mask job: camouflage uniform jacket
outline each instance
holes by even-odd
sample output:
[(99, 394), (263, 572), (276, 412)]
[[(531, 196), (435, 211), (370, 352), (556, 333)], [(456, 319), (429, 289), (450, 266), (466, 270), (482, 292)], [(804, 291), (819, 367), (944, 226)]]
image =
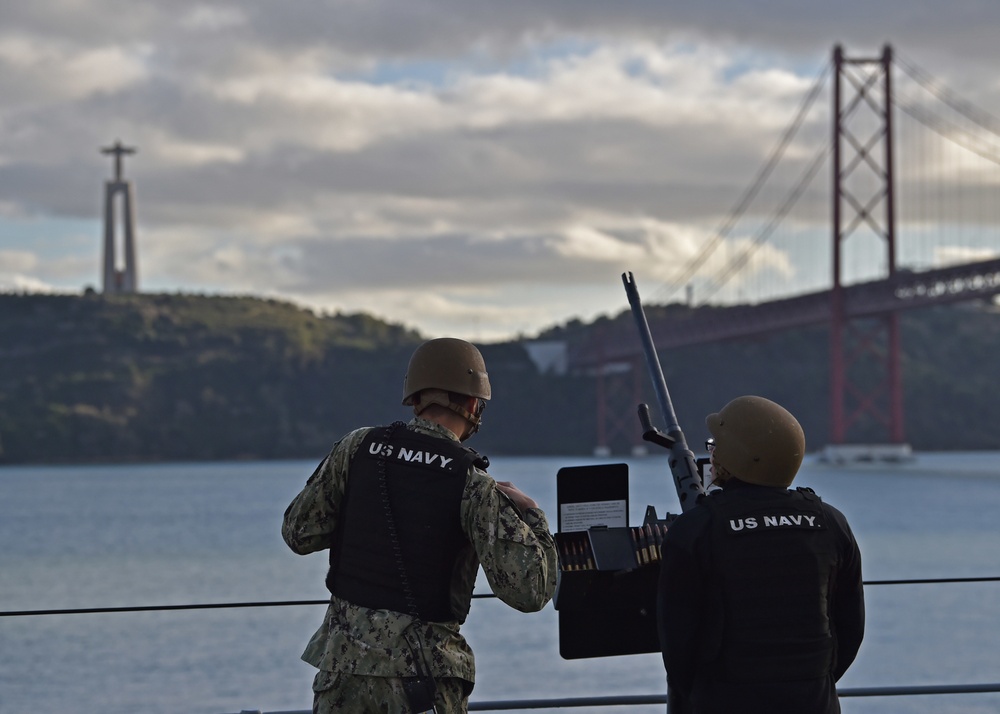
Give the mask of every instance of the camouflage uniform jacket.
[[(554, 594), (558, 567), (555, 546), (544, 512), (530, 507), (522, 515), (486, 472), (471, 466), (462, 499), (460, 516), (462, 527), (471, 545), (461, 551), (451, 587), (452, 610), (466, 617), (480, 563), (495, 594), (506, 604), (526, 613), (541, 610)], [(382, 677), (400, 677), (417, 675), (412, 650), (419, 643), (435, 677), (459, 677), (474, 683), (475, 671), (473, 652), (459, 632), (460, 621), (423, 623), (413, 628), (413, 617), (400, 612), (363, 608), (334, 597), (320, 626), (305, 649), (301, 659), (324, 671)], [(291, 549), (300, 555), (330, 548), (346, 486), (351, 459), (370, 428), (362, 428), (347, 434), (317, 468), (284, 514), (282, 536)], [(406, 427), (422, 433), (458, 441), (450, 431), (430, 421), (414, 417)]]

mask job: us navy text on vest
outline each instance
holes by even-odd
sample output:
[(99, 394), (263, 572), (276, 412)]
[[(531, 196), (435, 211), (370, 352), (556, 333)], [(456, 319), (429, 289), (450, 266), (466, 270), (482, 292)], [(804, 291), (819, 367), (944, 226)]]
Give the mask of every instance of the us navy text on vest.
[(393, 458), (408, 463), (418, 463), (428, 465), (435, 465), (443, 469), (447, 469), (449, 464), (453, 461), (454, 457), (447, 457), (441, 454), (419, 449), (412, 449), (400, 446), (397, 452), (392, 444), (383, 444), (372, 442), (369, 446), (369, 453), (374, 456), (378, 456), (381, 451), (387, 459)]
[(733, 519), (729, 519), (729, 528), (731, 532), (748, 531), (758, 529), (764, 530), (769, 529), (797, 529), (816, 530), (825, 528), (816, 515), (796, 514), (785, 514), (765, 515), (760, 517), (754, 516)]

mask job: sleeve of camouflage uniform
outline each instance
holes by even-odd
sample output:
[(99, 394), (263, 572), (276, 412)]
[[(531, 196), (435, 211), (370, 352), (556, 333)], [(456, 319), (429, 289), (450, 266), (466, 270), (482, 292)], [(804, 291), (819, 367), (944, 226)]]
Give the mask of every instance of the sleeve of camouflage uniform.
[(319, 465), (310, 477), (302, 491), (298, 494), (285, 511), (282, 526), (282, 536), (291, 550), (298, 554), (303, 555), (329, 548), (336, 527), (339, 510), (346, 488), (346, 479), (350, 459), (367, 432), (368, 428), (353, 431), (336, 444), (331, 452)]
[(472, 543), (494, 594), (507, 604), (523, 612), (534, 612), (542, 609), (554, 595), (558, 568), (556, 548), (544, 513), (541, 509), (529, 508), (522, 515), (507, 496), (499, 491), (494, 480), (482, 470), (474, 469), (467, 483), (462, 505), (463, 526)]

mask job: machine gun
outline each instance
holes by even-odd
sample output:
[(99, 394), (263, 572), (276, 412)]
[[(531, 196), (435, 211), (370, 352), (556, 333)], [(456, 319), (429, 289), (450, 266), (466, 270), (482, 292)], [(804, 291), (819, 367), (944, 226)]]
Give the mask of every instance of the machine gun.
[[(624, 273), (622, 278), (634, 318), (636, 322), (650, 375), (659, 404), (667, 424), (667, 433), (661, 432), (652, 425), (648, 405), (639, 404), (638, 413), (643, 430), (643, 439), (669, 449), (671, 453), (669, 463), (682, 511), (686, 511), (698, 503), (698, 497), (705, 494), (702, 476), (692, 452), (688, 447), (683, 433), (678, 422), (642, 306), (634, 278), (631, 273)], [(668, 687), (667, 714), (687, 714), (690, 710), (690, 705)], [(650, 505), (645, 516), (647, 522), (657, 517)]]
[(639, 419), (643, 429), (643, 439), (668, 449), (671, 453), (669, 464), (682, 511), (687, 511), (697, 503), (698, 497), (704, 494), (704, 486), (693, 454), (689, 448), (678, 421), (655, 348), (633, 275), (629, 272), (622, 275), (622, 279), (639, 334), (650, 375), (660, 408), (666, 421), (667, 432), (662, 432), (652, 426), (648, 405), (640, 404), (638, 408)]
[[(559, 527), (555, 537), (560, 555), (561, 578), (554, 604), (559, 613), (561, 655), (567, 659), (655, 652), (660, 650), (656, 624), (656, 593), (659, 574), (659, 545), (674, 516), (667, 514), (661, 519), (652, 505), (647, 506), (642, 526), (628, 527), (628, 466), (622, 464), (562, 468), (557, 475), (557, 491)], [(644, 440), (670, 450), (669, 464), (682, 512), (693, 507), (704, 490), (700, 469), (708, 459), (695, 459), (679, 426), (631, 272), (622, 277), (639, 333), (659, 405), (667, 423), (665, 432), (653, 427), (647, 404), (638, 405)], [(682, 714), (680, 702), (669, 711)]]

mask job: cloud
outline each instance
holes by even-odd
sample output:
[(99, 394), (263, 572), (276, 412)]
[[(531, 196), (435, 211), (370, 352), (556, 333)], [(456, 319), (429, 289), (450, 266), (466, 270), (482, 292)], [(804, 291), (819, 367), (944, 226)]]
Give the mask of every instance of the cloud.
[[(296, 299), (324, 309), (369, 310), (442, 331), (451, 323), (493, 333), (588, 315), (619, 303), (618, 273), (643, 268), (645, 281), (669, 281), (709, 243), (785, 129), (838, 41), (865, 55), (876, 54), (887, 37), (931, 67), (953, 89), (972, 87), (985, 107), (1000, 107), (993, 36), (1000, 8), (953, 2), (946, 11), (928, 2), (865, 4), (852, 0), (834, 7), (712, 0), (688, 5), (640, 0), (623, 8), (589, 0), (496, 3), (483, 0), (400, 0), (207, 3), (202, 1), (42, 0), (0, 8), (0, 216), (92, 222), (92, 257), (55, 240), (36, 245), (6, 243), (0, 217), (0, 250), (26, 251), (35, 263), (15, 273), (69, 289), (97, 282), (102, 184), (111, 168), (99, 149), (117, 138), (139, 149), (125, 164), (136, 190), (141, 283), (151, 289), (250, 292)], [(829, 104), (812, 111), (786, 155), (782, 187), (790, 186), (829, 137)], [(753, 253), (743, 282), (771, 273), (792, 284), (803, 273), (797, 249), (774, 241)], [(794, 219), (814, 234), (829, 221), (828, 200), (820, 189), (807, 196)], [(705, 261), (703, 280), (719, 275), (752, 238), (744, 228)], [(754, 206), (748, 220), (762, 225), (772, 210)]]
[(956, 265), (994, 259), (1000, 254), (1000, 250), (993, 248), (978, 248), (967, 246), (942, 246), (935, 249), (933, 261), (933, 266), (940, 268)]
[(57, 40), (26, 35), (0, 35), (0, 85), (6, 100), (24, 107), (44, 106), (50, 101), (71, 101), (87, 97), (99, 92), (121, 91), (143, 80), (147, 75), (144, 62), (147, 51), (143, 46), (115, 46), (75, 47)]
[(37, 255), (31, 252), (22, 250), (0, 250), (0, 271), (5, 273), (22, 272), (29, 271), (37, 267), (39, 261)]
[(180, 26), (186, 29), (203, 32), (207, 34), (213, 34), (244, 25), (248, 22), (245, 13), (238, 8), (231, 6), (227, 7), (223, 6), (196, 5), (182, 14), (180, 20)]
[(31, 275), (30, 272), (38, 267), (38, 257), (32, 252), (20, 250), (0, 250), (0, 292), (54, 292), (55, 287)]
[(19, 293), (23, 292), (36, 293), (43, 293), (60, 292), (55, 287), (33, 277), (28, 275), (0, 272), (0, 292), (12, 292)]

